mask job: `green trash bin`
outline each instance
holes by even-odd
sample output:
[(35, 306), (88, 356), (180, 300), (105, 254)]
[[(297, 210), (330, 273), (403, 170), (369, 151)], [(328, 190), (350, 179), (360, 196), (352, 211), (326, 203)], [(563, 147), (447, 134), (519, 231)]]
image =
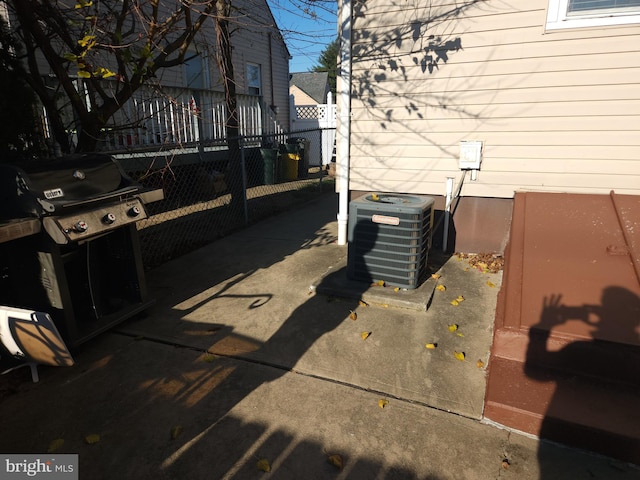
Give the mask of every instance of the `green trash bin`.
[(261, 148), (260, 151), (263, 160), (264, 168), (264, 185), (272, 185), (276, 183), (278, 178), (278, 163), (279, 157), (277, 149)]

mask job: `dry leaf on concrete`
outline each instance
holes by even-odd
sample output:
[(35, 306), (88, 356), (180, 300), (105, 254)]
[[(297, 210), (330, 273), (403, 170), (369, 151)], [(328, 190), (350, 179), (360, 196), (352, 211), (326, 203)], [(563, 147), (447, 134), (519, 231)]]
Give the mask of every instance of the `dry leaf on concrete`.
[(332, 465), (337, 468), (337, 469), (342, 470), (344, 465), (342, 456), (338, 454), (332, 454), (327, 457), (327, 461)]
[(172, 426), (170, 433), (170, 437), (172, 440), (175, 439), (182, 433), (183, 429), (181, 426), (174, 426), (173, 428)]
[(463, 352), (454, 351), (454, 357), (459, 360), (462, 361), (466, 360), (465, 359), (465, 353)]
[(259, 470), (265, 472), (269, 472), (271, 471), (271, 467), (269, 461), (266, 459), (259, 459), (256, 465), (258, 469)]
[(53, 453), (60, 449), (64, 444), (65, 443), (64, 439), (59, 438), (52, 441), (49, 446), (47, 452), (49, 453)]
[(86, 436), (85, 435), (84, 442), (90, 445), (98, 443), (100, 440), (100, 435), (98, 434), (90, 434)]

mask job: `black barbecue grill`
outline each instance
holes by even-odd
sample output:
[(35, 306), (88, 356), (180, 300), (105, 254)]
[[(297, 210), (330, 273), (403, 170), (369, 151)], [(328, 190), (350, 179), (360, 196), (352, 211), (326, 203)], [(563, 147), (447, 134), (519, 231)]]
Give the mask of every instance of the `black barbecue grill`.
[(136, 222), (147, 217), (145, 204), (162, 198), (162, 190), (148, 191), (125, 174), (118, 162), (108, 155), (87, 154), (11, 165), (0, 165), (0, 305), (37, 310), (50, 314), (68, 346), (74, 346), (143, 311), (152, 303), (147, 296)]

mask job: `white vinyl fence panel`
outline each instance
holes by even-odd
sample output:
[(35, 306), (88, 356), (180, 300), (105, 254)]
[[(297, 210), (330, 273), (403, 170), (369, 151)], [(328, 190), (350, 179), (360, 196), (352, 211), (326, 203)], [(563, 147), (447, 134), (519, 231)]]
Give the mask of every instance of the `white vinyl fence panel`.
[[(326, 166), (332, 161), (335, 145), (336, 123), (336, 106), (332, 101), (332, 93), (327, 94), (327, 103), (314, 105), (296, 105), (293, 96), (291, 96), (291, 136), (306, 138), (310, 143), (309, 150), (309, 164), (316, 166)], [(317, 134), (319, 128), (321, 131), (320, 139)]]

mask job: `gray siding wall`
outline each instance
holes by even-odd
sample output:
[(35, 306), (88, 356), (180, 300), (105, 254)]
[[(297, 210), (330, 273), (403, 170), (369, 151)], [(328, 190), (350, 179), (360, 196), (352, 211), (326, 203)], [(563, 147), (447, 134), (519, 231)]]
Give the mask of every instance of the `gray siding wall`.
[(354, 3), (350, 190), (370, 190), (443, 195), (447, 176), (461, 178), (458, 162), (460, 141), (470, 140), (484, 141), (483, 162), (477, 181), (464, 183), (463, 196), (512, 197), (516, 190), (533, 190), (588, 193), (640, 194), (640, 25), (545, 32), (547, 0), (531, 0), (527, 2), (437, 0), (398, 2), (391, 0), (370, 0)]
[[(289, 53), (280, 35), (274, 19), (265, 0), (242, 0), (234, 2), (237, 14), (230, 23), (233, 66), (237, 93), (248, 94), (247, 79), (247, 63), (259, 65), (261, 69), (261, 94), (266, 105), (275, 105), (279, 107), (277, 118), (281, 124), (288, 127), (289, 93)], [(198, 49), (207, 60), (210, 89), (221, 92), (223, 88), (216, 59), (216, 36), (213, 22), (208, 22), (203, 28), (197, 41)], [(185, 71), (183, 65), (162, 73), (162, 84), (170, 86), (186, 86)]]
[[(280, 124), (288, 128), (289, 110), (289, 54), (270, 10), (265, 0), (234, 0), (237, 16), (230, 22), (233, 62), (237, 93), (248, 94), (246, 84), (246, 63), (253, 63), (261, 66), (262, 80), (262, 96), (266, 105), (275, 105), (279, 107), (277, 118)], [(203, 26), (191, 51), (200, 53), (206, 60), (209, 89), (216, 91), (223, 91), (216, 59), (216, 39), (213, 21), (208, 21)], [(187, 87), (186, 72), (183, 64), (169, 69), (163, 69), (157, 74), (161, 85), (173, 87)], [(44, 74), (50, 70), (44, 58), (39, 58), (39, 68)], [(114, 68), (106, 57), (103, 66)], [(61, 47), (61, 52), (67, 51)]]

